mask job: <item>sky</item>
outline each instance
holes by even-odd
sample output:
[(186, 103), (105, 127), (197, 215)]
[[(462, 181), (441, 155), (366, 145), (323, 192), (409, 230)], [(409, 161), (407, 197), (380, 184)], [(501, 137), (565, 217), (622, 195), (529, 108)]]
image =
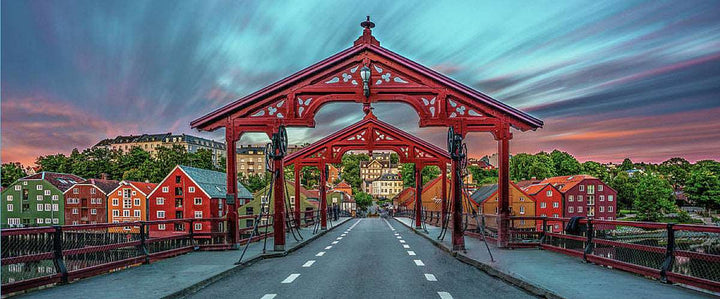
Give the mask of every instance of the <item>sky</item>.
[[(119, 135), (153, 133), (188, 133), (221, 141), (224, 132), (199, 132), (189, 128), (190, 121), (349, 47), (361, 33), (360, 22), (369, 14), (376, 25), (372, 33), (383, 46), (543, 120), (546, 125), (537, 131), (514, 132), (511, 153), (565, 150), (582, 161), (619, 162), (627, 156), (634, 161), (659, 162), (678, 155), (692, 161), (720, 158), (720, 1), (431, 1), (77, 1), (1, 1), (1, 143), (3, 163), (18, 161), (30, 166), (36, 157), (90, 147), (102, 139)], [(289, 128), (290, 143), (312, 142), (363, 118), (360, 105), (337, 103), (323, 107), (316, 117), (317, 128)], [(444, 148), (446, 133), (445, 128), (418, 128), (418, 114), (404, 104), (381, 104), (374, 111), (379, 118)], [(466, 140), (472, 157), (495, 153), (498, 146), (489, 133), (471, 133)], [(267, 138), (257, 133), (243, 136), (242, 143), (267, 142)]]

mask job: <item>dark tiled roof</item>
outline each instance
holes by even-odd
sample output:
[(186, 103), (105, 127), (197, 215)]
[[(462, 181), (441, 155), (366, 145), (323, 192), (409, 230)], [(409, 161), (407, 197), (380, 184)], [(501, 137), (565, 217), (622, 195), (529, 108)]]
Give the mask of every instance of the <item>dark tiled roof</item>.
[(81, 177), (71, 174), (60, 173), (50, 172), (41, 172), (24, 178), (21, 180), (45, 180), (56, 187), (61, 191), (64, 192), (70, 188), (74, 184), (84, 181), (85, 179)]
[(470, 196), (472, 200), (479, 204), (484, 201), (497, 191), (499, 185), (495, 184), (490, 184), (492, 185), (485, 185), (481, 186)]
[[(226, 180), (226, 175), (224, 172), (220, 172), (180, 165), (179, 167), (212, 198), (225, 198), (227, 193)], [(237, 193), (237, 197), (243, 199), (252, 199), (253, 197), (251, 193), (239, 181), (237, 184), (238, 188)]]
[(399, 177), (401, 176), (398, 174), (384, 173), (386, 174), (383, 174), (378, 178), (375, 180), (384, 181), (396, 181), (403, 180)]
[(79, 183), (82, 184), (89, 184), (94, 185), (100, 189), (106, 194), (107, 194), (115, 189), (119, 186), (119, 181), (113, 180), (93, 179), (89, 179)]

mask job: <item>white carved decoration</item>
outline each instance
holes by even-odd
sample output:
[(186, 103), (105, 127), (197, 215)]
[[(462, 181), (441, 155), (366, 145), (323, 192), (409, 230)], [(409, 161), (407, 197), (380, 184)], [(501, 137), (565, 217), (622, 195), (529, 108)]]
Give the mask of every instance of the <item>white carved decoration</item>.
[(404, 146), (405, 147), (400, 147), (401, 155), (402, 153), (405, 157), (409, 157), (409, 151), (408, 147)]
[(364, 137), (367, 131), (365, 130), (347, 139), (348, 141), (359, 140), (365, 141), (366, 140), (365, 137)]
[(344, 82), (349, 82), (354, 85), (358, 85), (358, 84), (357, 80), (353, 78), (353, 73), (354, 75), (359, 67), (359, 65), (357, 65), (349, 69), (349, 75), (347, 72), (343, 72), (340, 76), (336, 76), (325, 82), (327, 84), (332, 84), (340, 82), (341, 80)]
[(381, 132), (377, 130), (374, 130), (376, 136), (375, 141), (376, 141), (386, 140), (391, 141), (395, 139), (390, 136), (388, 136)]
[(435, 102), (436, 104), (436, 97), (433, 97), (433, 98), (429, 100), (425, 98), (421, 98), (422, 102), (423, 102), (424, 106), (429, 107), (428, 109), (430, 112), (432, 117), (435, 117), (436, 111)]
[(251, 113), (251, 117), (261, 117), (266, 115), (267, 113), (267, 116), (273, 116), (277, 118), (284, 118), (284, 116), (282, 112), (278, 112), (278, 109), (282, 107), (285, 101), (286, 100), (282, 100), (273, 105), (268, 106), (259, 110), (252, 114)]
[(309, 98), (305, 100), (304, 100), (299, 97), (298, 98), (298, 116), (301, 117), (305, 109), (311, 102), (313, 98)]
[(449, 117), (452, 118), (465, 115), (467, 112), (467, 115), (472, 116), (482, 116), (481, 114), (472, 109), (469, 109), (465, 106), (448, 99), (448, 102), (454, 110), (450, 115)]
[(393, 77), (392, 76), (390, 72), (387, 72), (383, 74), (383, 69), (378, 66), (374, 64), (373, 65), (374, 69), (380, 74), (381, 74), (381, 79), (378, 79), (375, 83), (375, 85), (380, 85), (384, 82), (390, 82), (391, 78), (392, 77), (392, 80), (397, 83), (401, 83), (405, 84), (410, 82), (403, 79), (398, 76)]

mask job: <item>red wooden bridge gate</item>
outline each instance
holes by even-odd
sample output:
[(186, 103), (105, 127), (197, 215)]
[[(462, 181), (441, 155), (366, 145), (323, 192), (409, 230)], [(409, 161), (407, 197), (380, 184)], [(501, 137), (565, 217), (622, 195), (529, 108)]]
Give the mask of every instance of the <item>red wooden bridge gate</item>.
[[(284, 127), (315, 127), (314, 116), (323, 105), (332, 102), (354, 102), (363, 104), (367, 113), (372, 103), (397, 102), (409, 104), (419, 114), (419, 127), (438, 126), (450, 127), (450, 155), (453, 172), (453, 248), (458, 249), (465, 247), (461, 227), (461, 179), (457, 178), (460, 161), (464, 158), (461, 149), (462, 141), (468, 132), (491, 132), (498, 143), (499, 161), (499, 176), (498, 185), (499, 201), (498, 246), (505, 247), (508, 241), (509, 215), (509, 199), (508, 194), (509, 142), (512, 137), (511, 127), (521, 131), (535, 130), (543, 125), (542, 121), (382, 47), (372, 34), (373, 23), (368, 20), (360, 24), (364, 27), (362, 35), (355, 41), (353, 46), (313, 65), (191, 122), (191, 127), (201, 130), (210, 131), (225, 128), (227, 146), (227, 178), (228, 190), (236, 190), (236, 143), (244, 132), (264, 132), (274, 140), (272, 156), (275, 169), (283, 169), (285, 152), (283, 147)], [(284, 250), (284, 231), (285, 220), (283, 175), (275, 176), (274, 188), (275, 250)], [(234, 243), (238, 239), (236, 194), (227, 193), (229, 240)]]

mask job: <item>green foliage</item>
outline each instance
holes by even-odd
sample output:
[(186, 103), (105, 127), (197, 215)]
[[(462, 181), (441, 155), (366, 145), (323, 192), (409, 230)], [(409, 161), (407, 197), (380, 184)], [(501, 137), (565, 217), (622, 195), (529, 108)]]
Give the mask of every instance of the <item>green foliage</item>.
[[(401, 177), (403, 181), (403, 185), (406, 187), (415, 187), (415, 169), (414, 163), (404, 163), (400, 172)], [(422, 181), (422, 185), (426, 184), (441, 175), (441, 171), (439, 167), (433, 165), (424, 167), (421, 171)]]
[(345, 154), (342, 158), (342, 163), (343, 171), (342, 176), (345, 181), (353, 188), (353, 193), (357, 192), (361, 190), (361, 186), (362, 180), (360, 174), (360, 165), (359, 165), (361, 161), (369, 161), (370, 157), (366, 154)]
[(685, 185), (684, 190), (690, 200), (693, 201), (709, 210), (710, 209), (715, 209), (720, 208), (720, 178), (717, 173), (710, 170), (712, 168), (700, 167), (696, 167), (690, 174)]
[(658, 221), (666, 212), (673, 212), (677, 210), (674, 202), (673, 191), (672, 187), (667, 181), (660, 177), (655, 175), (650, 174), (648, 175), (639, 175), (639, 181), (635, 190), (634, 208), (638, 211), (638, 219), (645, 221)]
[(665, 178), (669, 181), (673, 188), (677, 190), (680, 186), (684, 186), (688, 178), (691, 164), (686, 160), (682, 158), (675, 157), (661, 163), (658, 168), (658, 171), (663, 174)]
[(18, 179), (27, 176), (27, 174), (20, 163), (16, 162), (17, 163), (3, 163), (0, 171), (2, 176), (1, 180), (2, 182), (2, 187), (5, 188), (9, 186)]
[(390, 154), (390, 161), (392, 164), (396, 164), (399, 163), (399, 157), (396, 152), (395, 154), (394, 152)]
[(590, 175), (600, 179), (601, 180), (606, 182), (609, 181), (610, 175), (605, 166), (597, 162), (593, 161), (587, 161), (582, 164), (582, 173)]
[(631, 177), (625, 172), (619, 172), (609, 183), (610, 187), (617, 191), (617, 199), (618, 209), (627, 209), (632, 207), (636, 197), (635, 188), (638, 182), (638, 176)]
[(468, 170), (472, 173), (473, 179), (476, 183), (481, 185), (484, 184), (488, 184), (497, 183), (498, 178), (498, 174), (497, 169), (486, 170), (481, 168), (477, 166), (468, 166)]
[(366, 211), (369, 206), (372, 205), (372, 200), (373, 200), (371, 195), (363, 192), (357, 192), (359, 193), (354, 193), (355, 195), (355, 199), (357, 207), (360, 210)]
[(543, 179), (549, 177), (556, 176), (555, 172), (554, 163), (551, 157), (547, 153), (541, 152), (535, 155), (523, 153), (513, 156), (510, 160), (509, 172), (511, 179), (516, 181), (534, 178)]
[(248, 175), (246, 176), (241, 174), (239, 179), (242, 184), (252, 193), (262, 189), (270, 184), (272, 177), (271, 173), (265, 172), (266, 173)]
[(556, 149), (550, 153), (550, 158), (552, 159), (555, 172), (555, 174), (559, 176), (572, 175), (576, 175), (582, 173), (582, 165), (573, 156), (566, 152), (562, 152)]
[(630, 170), (635, 168), (635, 166), (632, 161), (628, 158), (625, 158), (622, 163), (618, 168), (621, 171), (625, 171)]

